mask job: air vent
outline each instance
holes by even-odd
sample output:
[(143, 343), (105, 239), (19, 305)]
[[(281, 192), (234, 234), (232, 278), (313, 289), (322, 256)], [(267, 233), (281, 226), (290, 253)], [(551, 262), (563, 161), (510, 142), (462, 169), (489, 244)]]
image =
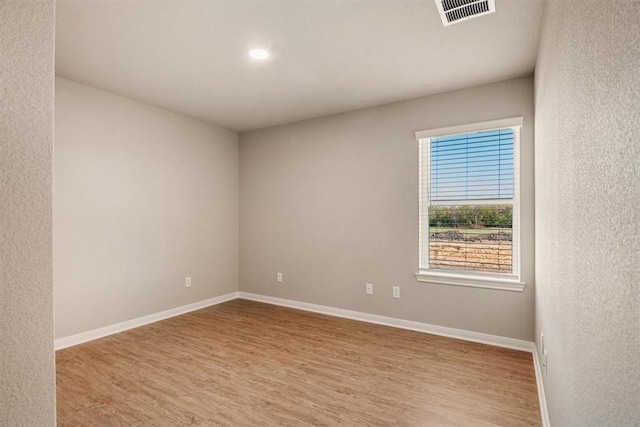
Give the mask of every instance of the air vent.
[(491, 13), (495, 12), (495, 0), (435, 0), (440, 16), (444, 26), (447, 26)]

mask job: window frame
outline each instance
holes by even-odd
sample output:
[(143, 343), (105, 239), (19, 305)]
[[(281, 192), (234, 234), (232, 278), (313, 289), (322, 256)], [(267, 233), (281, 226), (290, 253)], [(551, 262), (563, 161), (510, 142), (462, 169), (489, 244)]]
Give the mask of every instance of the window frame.
[[(523, 123), (523, 116), (510, 118), (414, 132), (418, 145), (418, 215), (419, 219), (418, 248), (418, 271), (415, 275), (418, 282), (464, 286), (523, 292), (525, 284), (521, 279), (521, 243), (520, 186), (520, 136)], [(424, 247), (429, 252), (429, 227), (427, 223), (426, 236), (423, 236), (425, 228), (424, 220), (429, 221), (430, 194), (431, 167), (430, 162), (431, 148), (430, 144), (432, 138), (498, 130), (513, 129), (514, 135), (514, 193), (510, 203), (501, 203), (512, 205), (513, 212), (512, 239), (512, 274), (489, 273), (459, 270), (444, 271), (440, 269), (431, 269), (422, 265)], [(422, 146), (427, 142), (426, 158), (423, 158)], [(473, 205), (474, 200), (469, 200), (469, 205)]]

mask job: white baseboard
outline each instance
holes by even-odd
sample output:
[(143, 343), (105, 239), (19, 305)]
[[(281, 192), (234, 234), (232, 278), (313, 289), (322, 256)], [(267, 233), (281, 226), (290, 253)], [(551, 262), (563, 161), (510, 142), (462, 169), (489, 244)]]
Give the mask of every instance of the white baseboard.
[(533, 360), (536, 378), (541, 416), (542, 422), (542, 427), (550, 427), (550, 421), (549, 417), (543, 380), (543, 368), (541, 364), (539, 355), (535, 343), (532, 343), (531, 350), (533, 356)]
[(238, 298), (250, 300), (344, 318), (442, 336), (473, 342), (528, 352), (532, 352), (537, 385), (543, 427), (550, 427), (549, 419), (543, 382), (543, 373), (535, 343), (527, 341), (429, 324), (337, 308), (244, 292), (234, 292), (224, 295), (115, 324), (55, 340), (55, 350), (59, 350), (138, 327)]
[(239, 291), (239, 298), (282, 306), (339, 317), (387, 326), (421, 332), (479, 343), (523, 351), (530, 352), (532, 343), (528, 341), (492, 335), (423, 323), (354, 311), (307, 303)]
[(538, 393), (542, 425), (544, 427), (550, 427), (549, 419), (543, 382), (542, 371), (535, 343), (528, 341), (469, 331), (429, 324), (393, 318), (366, 313), (342, 309), (274, 297), (244, 292), (239, 292), (239, 298), (308, 311), (333, 316), (404, 329), (426, 333), (495, 346), (518, 350), (532, 353)]
[(61, 338), (55, 340), (54, 349), (58, 350), (70, 347), (138, 327), (183, 314), (238, 298), (238, 292), (231, 293), (204, 300), (141, 317), (100, 328)]

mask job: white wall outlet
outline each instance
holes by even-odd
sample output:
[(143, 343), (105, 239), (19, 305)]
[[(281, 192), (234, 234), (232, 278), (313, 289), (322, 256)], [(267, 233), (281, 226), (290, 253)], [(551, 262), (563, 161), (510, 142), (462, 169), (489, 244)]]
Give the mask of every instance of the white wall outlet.
[(548, 369), (548, 354), (546, 348), (543, 352), (543, 360), (542, 364), (544, 368), (544, 372), (546, 376), (547, 375)]
[(192, 286), (191, 278), (190, 276), (185, 278), (185, 287), (187, 287), (187, 288)]
[(276, 279), (278, 283), (282, 283), (283, 281), (283, 276), (282, 272), (277, 272), (277, 276)]
[(371, 295), (373, 294), (373, 284), (369, 283), (366, 283), (366, 294)]
[(396, 286), (394, 286), (393, 289), (393, 298), (399, 299), (400, 297), (400, 287)]

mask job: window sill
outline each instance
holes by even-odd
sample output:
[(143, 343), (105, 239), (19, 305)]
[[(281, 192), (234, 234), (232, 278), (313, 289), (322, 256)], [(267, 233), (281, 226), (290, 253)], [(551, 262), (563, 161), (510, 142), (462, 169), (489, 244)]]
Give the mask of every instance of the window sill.
[(525, 283), (516, 279), (506, 278), (488, 277), (446, 273), (421, 271), (416, 273), (416, 277), (419, 282), (424, 282), (448, 285), (474, 287), (501, 290), (523, 292)]

